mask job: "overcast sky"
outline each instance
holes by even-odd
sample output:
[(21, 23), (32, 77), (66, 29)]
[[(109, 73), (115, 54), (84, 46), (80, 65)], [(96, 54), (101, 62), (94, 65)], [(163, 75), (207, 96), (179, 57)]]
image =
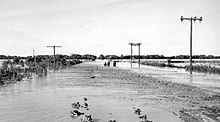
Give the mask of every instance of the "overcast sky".
[[(130, 54), (130, 47), (128, 44), (131, 42), (138, 42), (142, 43), (141, 48), (141, 54), (145, 55), (152, 54), (157, 54), (169, 56), (172, 55), (189, 54), (189, 47), (190, 21), (180, 21), (180, 16), (189, 17), (200, 16), (204, 17), (202, 22), (196, 21), (193, 25), (193, 54), (220, 55), (220, 0), (0, 0), (0, 54), (9, 55), (22, 55), (20, 56), (32, 55), (32, 50), (35, 49), (35, 55), (46, 54), (53, 54), (52, 48), (48, 48), (45, 46), (54, 45), (62, 46), (62, 48), (57, 48), (57, 53), (70, 55), (71, 53), (84, 54), (93, 54), (97, 55), (104, 54), (126, 55)], [(138, 54), (137, 47), (134, 47), (134, 54)]]

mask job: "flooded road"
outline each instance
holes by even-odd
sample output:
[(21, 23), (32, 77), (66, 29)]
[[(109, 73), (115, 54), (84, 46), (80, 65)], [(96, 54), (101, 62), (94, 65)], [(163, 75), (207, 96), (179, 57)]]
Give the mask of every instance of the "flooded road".
[[(139, 122), (138, 116), (134, 114), (134, 107), (141, 108), (143, 114), (147, 114), (150, 120), (154, 120), (154, 122), (164, 122), (164, 118), (170, 122), (180, 122), (181, 120), (176, 116), (164, 108), (158, 107), (157, 103), (152, 101), (155, 98), (149, 92), (139, 88), (142, 84), (132, 85), (133, 80), (126, 80), (127, 76), (126, 71), (122, 70), (115, 72), (113, 68), (103, 67), (101, 63), (96, 63), (87, 62), (85, 63), (53, 72), (49, 72), (47, 76), (35, 77), (32, 79), (26, 79), (18, 83), (4, 86), (0, 86), (0, 121), (3, 122), (80, 122), (80, 118), (74, 119), (70, 117), (70, 111), (74, 109), (71, 106), (71, 104), (78, 101), (81, 102), (84, 97), (88, 98), (89, 111), (82, 111), (92, 115), (94, 122), (106, 122), (111, 119), (119, 120), (117, 122)], [(146, 97), (151, 97), (151, 100), (146, 100)], [(91, 79), (92, 75), (96, 78)], [(149, 106), (145, 104), (151, 104)]]

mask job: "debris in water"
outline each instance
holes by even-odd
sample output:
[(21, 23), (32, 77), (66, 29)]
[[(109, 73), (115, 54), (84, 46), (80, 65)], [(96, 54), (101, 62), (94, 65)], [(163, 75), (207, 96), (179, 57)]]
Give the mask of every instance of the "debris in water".
[(80, 120), (83, 122), (93, 122), (93, 120), (91, 116), (92, 115), (86, 115)]
[(81, 104), (78, 102), (72, 103), (72, 108), (73, 106), (74, 110), (70, 111), (70, 116), (74, 118), (74, 120), (77, 116), (78, 117), (82, 115), (86, 115), (81, 119), (82, 122), (93, 122), (91, 115), (87, 115), (83, 114), (85, 113), (78, 111), (82, 109), (79, 108), (86, 108), (86, 110), (89, 110), (87, 100), (87, 98), (83, 98), (84, 103), (82, 104)]
[(87, 101), (87, 98), (83, 98), (84, 101)]
[[(108, 120), (108, 122), (118, 122), (114, 119), (109, 119), (111, 120)], [(109, 113), (110, 117), (111, 118), (112, 118), (112, 113)]]
[(140, 115), (141, 113), (141, 111), (138, 107), (134, 112), (135, 114)]
[(83, 105), (81, 105), (82, 108), (86, 108), (86, 110), (89, 110), (88, 105), (89, 104), (85, 102)]
[(107, 122), (118, 122), (115, 120), (110, 120)]
[(142, 122), (151, 122), (153, 121), (149, 121), (147, 118), (147, 115), (146, 114), (144, 115), (140, 115), (139, 118), (141, 121)]
[(72, 107), (76, 109), (79, 109), (80, 107), (80, 106), (79, 102), (75, 102), (77, 103), (72, 103)]
[(75, 118), (80, 116), (85, 114), (81, 112), (80, 112), (77, 110), (72, 110), (74, 111), (70, 111), (70, 116)]

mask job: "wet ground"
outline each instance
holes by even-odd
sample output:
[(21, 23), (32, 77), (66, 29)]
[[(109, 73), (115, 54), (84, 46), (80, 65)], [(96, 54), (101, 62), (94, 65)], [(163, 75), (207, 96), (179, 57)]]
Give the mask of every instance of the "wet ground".
[(144, 116), (145, 113), (150, 121), (157, 122), (183, 122), (179, 114), (179, 110), (183, 108), (195, 108), (201, 105), (219, 105), (219, 99), (203, 100), (214, 95), (219, 94), (204, 90), (193, 86), (181, 85), (157, 79), (151, 76), (146, 76), (146, 74), (136, 73), (130, 70), (112, 67), (103, 67), (102, 63), (94, 62), (85, 62), (85, 63), (53, 72), (49, 72), (47, 76), (39, 77), (35, 77), (32, 79), (27, 79), (16, 84), (12, 84), (0, 87), (0, 122), (51, 122), (49, 121), (57, 122), (80, 122), (80, 117), (73, 119), (70, 115), (70, 111), (74, 109), (71, 106), (72, 103), (77, 101), (82, 102), (83, 98), (88, 98), (89, 110), (81, 110), (87, 114), (91, 114), (95, 122), (106, 122), (111, 119), (115, 119), (118, 122), (140, 122), (138, 115), (134, 114), (134, 109), (140, 108)]

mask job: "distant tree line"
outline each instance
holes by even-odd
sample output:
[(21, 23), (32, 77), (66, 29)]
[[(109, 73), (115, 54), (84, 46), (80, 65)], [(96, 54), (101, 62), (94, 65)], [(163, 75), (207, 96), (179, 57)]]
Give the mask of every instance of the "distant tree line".
[[(119, 56), (115, 55), (104, 55), (102, 54), (98, 57), (94, 55), (88, 54), (83, 55), (77, 54), (67, 55), (57, 54), (56, 57), (56, 61), (60, 61), (64, 59), (81, 59), (94, 60), (98, 58), (99, 59), (129, 59), (131, 58), (130, 55), (123, 55)], [(52, 63), (53, 61), (53, 55), (36, 55), (35, 57), (31, 56), (22, 57), (20, 56), (12, 56), (0, 55), (0, 59), (12, 59), (18, 62), (22, 59), (26, 59), (28, 61), (32, 61), (41, 62), (43, 60), (51, 60)], [(140, 60), (141, 59), (189, 59), (189, 55), (181, 55), (173, 56), (155, 55), (140, 55)], [(220, 56), (208, 55), (193, 55), (193, 59), (220, 59)], [(137, 55), (133, 55), (132, 57), (136, 59), (138, 59), (139, 56)]]
[[(0, 59), (14, 59), (12, 60), (17, 59), (17, 60), (24, 59), (25, 59), (29, 61), (33, 61), (35, 60), (37, 62), (41, 62), (43, 60), (49, 59), (53, 60), (53, 55), (37, 55), (33, 57), (34, 56), (28, 56), (24, 57), (18, 56), (12, 56), (0, 55)], [(56, 57), (56, 61), (60, 61), (62, 59), (83, 59), (94, 60), (98, 57), (97, 56), (89, 54), (82, 55), (78, 54), (73, 54), (69, 56), (67, 55), (57, 54)]]
[[(73, 65), (76, 64), (80, 63), (80, 59), (93, 60), (95, 60), (97, 57), (93, 55), (87, 54), (83, 55), (77, 54), (73, 54), (69, 56), (67, 55), (57, 54), (55, 57), (55, 59), (56, 65), (61, 66), (65, 66), (69, 64)], [(53, 67), (54, 65), (54, 59), (53, 55), (39, 55), (35, 56), (27, 56), (26, 58), (26, 62), (31, 62), (33, 65), (33, 62), (35, 62), (39, 64), (45, 64), (46, 62), (47, 66), (49, 63), (49, 67)], [(71, 59), (73, 60), (68, 60)]]
[(73, 55), (69, 56), (69, 59), (82, 59), (93, 60), (97, 59), (97, 56), (89, 54), (82, 55), (78, 54), (71, 54)]
[[(208, 55), (193, 55), (192, 58), (195, 59), (220, 59), (220, 56)], [(188, 55), (179, 55), (177, 56), (173, 56), (169, 58), (178, 59), (188, 59), (191, 57)]]
[[(140, 55), (140, 59), (189, 59), (190, 56), (188, 55), (183, 55), (171, 56), (167, 57), (169, 56), (159, 55)], [(102, 53), (98, 58), (99, 59), (129, 59), (132, 57), (129, 55), (124, 55), (126, 56), (122, 55), (120, 56), (114, 55), (105, 55), (105, 57)], [(206, 55), (193, 55), (193, 59), (220, 59), (220, 56)], [(132, 56), (134, 59), (138, 59), (139, 57), (138, 55), (134, 55)]]
[(16, 56), (12, 56), (0, 55), (0, 59), (15, 59), (13, 58), (25, 59), (27, 57)]

